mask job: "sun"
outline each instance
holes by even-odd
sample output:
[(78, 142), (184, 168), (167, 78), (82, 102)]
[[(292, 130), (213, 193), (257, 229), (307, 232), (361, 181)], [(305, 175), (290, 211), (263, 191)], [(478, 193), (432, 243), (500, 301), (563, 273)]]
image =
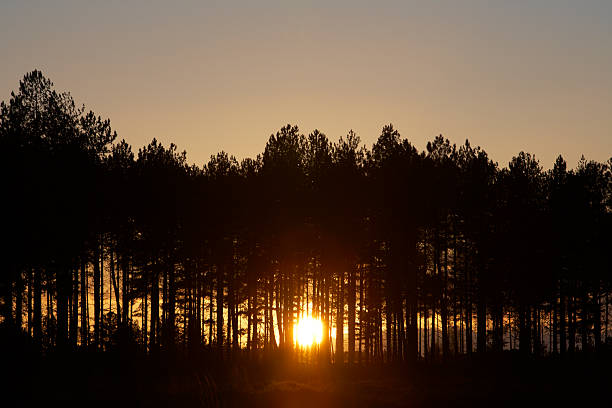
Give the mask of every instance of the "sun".
[(309, 347), (321, 343), (323, 334), (322, 322), (320, 320), (309, 317), (305, 317), (300, 319), (294, 329), (294, 337), (297, 344), (301, 347)]

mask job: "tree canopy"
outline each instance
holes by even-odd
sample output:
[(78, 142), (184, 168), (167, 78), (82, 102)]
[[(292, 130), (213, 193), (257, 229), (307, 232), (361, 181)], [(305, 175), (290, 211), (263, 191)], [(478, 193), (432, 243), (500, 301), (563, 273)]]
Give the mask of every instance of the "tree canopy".
[(164, 349), (195, 353), (206, 348), (226, 355), (244, 350), (254, 354), (298, 351), (293, 327), (304, 315), (322, 320), (324, 340), (311, 352), (315, 359), (342, 364), (446, 359), (456, 355), (516, 349), (533, 355), (598, 352), (610, 344), (609, 297), (611, 289), (612, 159), (603, 164), (583, 158), (575, 169), (569, 169), (561, 155), (547, 172), (532, 153), (519, 152), (505, 168), (492, 161), (483, 149), (466, 142), (458, 147), (440, 134), (420, 152), (391, 125), (385, 126), (375, 144), (368, 149), (353, 130), (333, 142), (318, 129), (307, 135), (291, 124), (270, 136), (261, 155), (241, 161), (222, 151), (200, 166), (188, 164), (187, 155), (173, 144), (165, 146), (155, 139), (135, 153), (125, 140), (118, 141), (109, 121), (79, 107), (68, 93), (59, 93), (39, 70), (24, 76), (18, 91), (0, 106), (0, 142), (5, 211), (0, 272), (1, 323), (29, 335), (39, 350), (86, 348), (105, 350), (129, 346), (148, 354)]

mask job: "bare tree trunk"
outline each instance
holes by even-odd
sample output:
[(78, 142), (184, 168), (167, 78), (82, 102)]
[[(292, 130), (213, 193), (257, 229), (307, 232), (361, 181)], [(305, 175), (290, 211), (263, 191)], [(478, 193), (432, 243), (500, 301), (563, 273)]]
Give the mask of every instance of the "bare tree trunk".
[(258, 306), (259, 308), (258, 301), (258, 281), (256, 277), (252, 283), (252, 312), (251, 316), (252, 334), (252, 342), (251, 347), (254, 351), (258, 348), (259, 336), (258, 327)]
[(576, 350), (576, 327), (575, 320), (576, 322), (575, 302), (575, 298), (573, 293), (572, 295), (568, 297), (568, 334), (569, 352), (573, 354)]
[(37, 347), (41, 347), (42, 343), (42, 287), (41, 276), (42, 272), (40, 268), (37, 268), (34, 272), (34, 284), (33, 282), (34, 290), (34, 298), (33, 321), (33, 326), (34, 340)]
[(87, 316), (88, 310), (88, 294), (87, 290), (88, 286), (88, 279), (86, 271), (86, 264), (84, 259), (81, 259), (81, 300), (80, 298), (81, 306), (81, 346), (87, 346), (89, 342), (89, 324)]
[(559, 320), (559, 348), (561, 356), (565, 355), (566, 349), (566, 300), (560, 283), (559, 296), (559, 314), (558, 318)]
[(581, 331), (581, 347), (583, 352), (588, 351), (588, 326), (587, 322), (589, 321), (589, 307), (588, 294), (585, 290), (582, 294), (582, 308), (581, 312), (582, 316), (581, 315), (582, 320)]
[[(104, 328), (104, 248), (104, 244), (103, 237), (100, 237), (100, 257), (99, 261), (100, 263), (99, 280), (100, 284), (99, 289), (100, 303), (100, 307), (99, 311), (100, 313), (99, 322), (99, 326), (100, 332), (99, 336), (103, 336)], [(98, 342), (98, 348), (100, 345)]]
[(79, 278), (78, 267), (72, 268), (72, 289), (71, 302), (72, 308), (70, 320), (70, 333), (71, 347), (76, 348), (78, 341), (78, 329), (79, 297)]
[(457, 307), (460, 302), (458, 294), (458, 270), (457, 253), (458, 249), (457, 244), (457, 237), (456, 224), (453, 224), (453, 267), (453, 301), (452, 299), (453, 307), (453, 351), (454, 355), (459, 354), (459, 348), (458, 346), (459, 338), (457, 320), (459, 313)]
[[(111, 250), (110, 255), (110, 273), (112, 288), (113, 288), (116, 302), (117, 314), (116, 313), (117, 319), (117, 323), (120, 327), (121, 323), (122, 315), (120, 299), (119, 294), (119, 287), (117, 281), (118, 280), (115, 275), (115, 268), (114, 251)], [(119, 268), (117, 268), (117, 272), (119, 273)]]
[(125, 255), (121, 256), (122, 274), (122, 288), (121, 292), (122, 296), (122, 323), (126, 325), (128, 318), (128, 305), (129, 299), (128, 301), (129, 286), (128, 288), (129, 282), (129, 262)]
[[(13, 283), (12, 278), (10, 275), (5, 283), (4, 292), (4, 306), (2, 310), (2, 314), (4, 319), (4, 324), (8, 326), (12, 326), (14, 322), (13, 317)], [(12, 270), (8, 272), (10, 274), (16, 272)]]
[(15, 277), (15, 325), (18, 330), (21, 330), (23, 321), (23, 293), (24, 289), (22, 271), (18, 270)]
[(323, 300), (322, 305), (323, 313), (323, 337), (321, 347), (322, 351), (321, 356), (324, 363), (330, 362), (330, 335), (329, 337), (330, 329), (330, 323), (329, 290), (329, 280), (330, 274), (328, 274), (327, 269), (323, 271)]
[(435, 297), (433, 297), (431, 306), (432, 308), (431, 329), (430, 334), (431, 335), (430, 354), (431, 359), (434, 360), (436, 359), (437, 348), (435, 347), (437, 346), (436, 341), (436, 310)]
[(604, 330), (605, 330), (604, 340), (607, 344), (608, 334), (609, 312), (609, 301), (608, 297), (609, 295), (607, 291), (606, 290), (605, 299), (605, 326)]
[(94, 339), (96, 349), (100, 346), (100, 339), (101, 323), (100, 319), (101, 315), (100, 300), (101, 300), (100, 291), (100, 285), (101, 281), (100, 272), (100, 257), (99, 244), (96, 244), (96, 248), (94, 251), (94, 258), (93, 262), (94, 270), (93, 276), (94, 294)]
[(350, 265), (348, 280), (348, 298), (347, 296), (348, 304), (348, 364), (351, 365), (355, 362), (355, 336), (356, 314), (356, 282), (355, 265)]
[(224, 287), (224, 279), (223, 275), (224, 266), (217, 265), (216, 271), (217, 275), (216, 283), (217, 281), (216, 296), (216, 313), (217, 311), (216, 324), (217, 329), (216, 342), (217, 346), (221, 349), (223, 345), (224, 337), (224, 320), (223, 315), (224, 293), (223, 295)]
[(364, 273), (364, 269), (362, 266), (359, 270), (359, 282), (360, 280), (359, 289), (359, 338), (358, 357), (358, 361), (360, 365), (362, 362), (362, 346), (364, 334), (365, 313), (364, 312), (364, 279), (363, 275)]
[(70, 290), (66, 290), (70, 287), (70, 275), (63, 265), (56, 270), (56, 281), (57, 303), (57, 332), (56, 343), (59, 349), (64, 350), (67, 348), (68, 342), (68, 298), (70, 294)]
[(468, 354), (471, 354), (473, 350), (473, 335), (472, 331), (473, 317), (472, 313), (473, 307), (471, 292), (472, 289), (470, 271), (467, 264), (467, 252), (464, 256), (464, 272), (465, 280), (464, 284), (466, 313), (465, 315), (466, 323), (466, 331), (465, 335), (466, 339), (466, 350)]
[[(486, 350), (486, 342), (487, 324), (486, 307), (485, 303), (483, 299), (479, 299), (478, 303), (477, 326), (477, 349), (478, 353), (484, 353)], [(482, 292), (479, 296), (483, 296)]]
[(600, 352), (602, 343), (601, 338), (601, 314), (600, 295), (599, 290), (600, 284), (598, 281), (593, 298), (593, 311), (594, 333), (595, 352)]
[(552, 353), (556, 355), (558, 352), (558, 342), (557, 338), (558, 330), (558, 299), (556, 295), (554, 295), (552, 308), (551, 315), (551, 325), (550, 329), (551, 331), (551, 335)]
[(428, 322), (429, 316), (429, 310), (426, 303), (424, 303), (423, 306), (423, 356), (426, 361), (430, 357), (429, 348)]
[(159, 268), (156, 260), (155, 262), (154, 260), (152, 273), (151, 292), (151, 311), (150, 334), (150, 351), (153, 353), (157, 352), (159, 342), (158, 338), (159, 316)]
[(168, 303), (168, 307), (167, 322), (166, 322), (168, 334), (168, 347), (173, 351), (175, 346), (176, 326), (176, 296), (175, 273), (175, 265), (172, 259), (171, 261), (170, 259), (168, 267)]
[(336, 299), (336, 356), (335, 360), (336, 364), (342, 365), (344, 362), (344, 293), (343, 295), (344, 287), (344, 270), (342, 269), (338, 276)]
[[(228, 286), (229, 290), (228, 295), (228, 315), (231, 322), (232, 329), (231, 332), (232, 333), (231, 342), (232, 348), (237, 349), (239, 344), (238, 335), (238, 321), (237, 304), (236, 297), (237, 299), (236, 288), (236, 276), (234, 264), (234, 259), (233, 254), (230, 260), (228, 282)], [(229, 342), (229, 332), (228, 334), (228, 344)]]
[[(33, 322), (33, 292), (34, 268), (29, 268), (28, 271), (28, 289), (27, 293), (28, 301), (28, 335), (32, 336)], [(607, 305), (606, 307), (606, 318), (607, 316)]]
[[(210, 279), (209, 284), (209, 334), (208, 336), (209, 340), (208, 342), (209, 346), (213, 346), (214, 342), (213, 341), (213, 335), (214, 331), (213, 328), (215, 323), (213, 318), (214, 312), (214, 283), (212, 279)], [(210, 274), (211, 269), (209, 269)]]
[(449, 353), (448, 324), (448, 250), (446, 242), (446, 239), (444, 239), (444, 255), (443, 278), (443, 286), (441, 304), (441, 310), (442, 340), (442, 356), (443, 360), (447, 360)]
[[(149, 289), (148, 284), (145, 284), (144, 293), (141, 305), (144, 305), (144, 311), (142, 311), (143, 325), (143, 342), (146, 352), (148, 342), (150, 338), (148, 335), (148, 330), (150, 325), (149, 322)], [(151, 350), (150, 345), (149, 346), (149, 350)]]

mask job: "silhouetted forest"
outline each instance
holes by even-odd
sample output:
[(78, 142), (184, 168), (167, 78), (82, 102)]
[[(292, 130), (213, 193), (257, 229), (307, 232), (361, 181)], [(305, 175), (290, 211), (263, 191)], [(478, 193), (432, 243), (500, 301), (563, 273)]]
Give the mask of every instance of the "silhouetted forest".
[[(484, 150), (467, 142), (459, 146), (438, 135), (420, 152), (391, 125), (385, 126), (375, 144), (367, 149), (352, 130), (335, 142), (317, 130), (306, 136), (289, 124), (270, 136), (261, 155), (241, 161), (222, 151), (201, 166), (189, 164), (185, 153), (154, 140), (136, 152), (112, 130), (110, 122), (76, 104), (70, 94), (58, 92), (38, 70), (24, 76), (16, 93), (0, 106), (0, 138), (4, 212), (0, 292), (2, 332), (25, 339), (33, 353), (78, 350), (128, 350), (145, 355), (167, 351), (187, 356), (215, 352), (222, 360), (241, 355), (261, 361), (282, 354), (303, 362), (327, 362), (340, 365), (449, 360), (459, 355), (512, 351), (533, 356), (599, 353), (610, 346), (609, 308), (612, 280), (612, 159), (604, 163), (583, 159), (571, 170), (560, 155), (550, 170), (545, 170), (533, 155), (520, 151), (505, 168), (492, 161)], [(293, 326), (305, 314), (323, 321), (323, 342), (306, 350), (295, 345)]]

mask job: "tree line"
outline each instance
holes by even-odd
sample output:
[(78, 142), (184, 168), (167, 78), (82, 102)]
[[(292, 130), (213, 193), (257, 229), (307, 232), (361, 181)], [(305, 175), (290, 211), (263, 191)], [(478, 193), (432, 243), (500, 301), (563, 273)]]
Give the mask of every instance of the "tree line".
[(363, 363), (447, 359), (457, 355), (515, 350), (526, 355), (596, 353), (610, 345), (609, 308), (612, 258), (612, 159), (604, 163), (583, 159), (571, 170), (560, 155), (551, 170), (544, 170), (532, 154), (521, 152), (502, 168), (482, 149), (467, 142), (458, 146), (439, 135), (420, 151), (388, 124), (372, 147), (366, 149), (353, 131), (333, 142), (317, 129), (306, 136), (289, 124), (270, 136), (261, 155), (241, 161), (222, 151), (201, 166), (189, 164), (185, 153), (154, 140), (136, 152), (112, 130), (110, 122), (77, 105), (68, 93), (58, 92), (39, 70), (28, 73), (0, 109), (4, 216), (0, 287), (1, 325), (25, 334), (38, 351), (85, 349), (104, 350), (126, 347), (148, 354), (166, 350), (193, 353), (206, 349), (227, 357), (239, 353), (258, 355), (280, 351), (297, 354), (293, 328), (303, 315), (322, 320), (324, 340), (309, 352), (326, 362)]

